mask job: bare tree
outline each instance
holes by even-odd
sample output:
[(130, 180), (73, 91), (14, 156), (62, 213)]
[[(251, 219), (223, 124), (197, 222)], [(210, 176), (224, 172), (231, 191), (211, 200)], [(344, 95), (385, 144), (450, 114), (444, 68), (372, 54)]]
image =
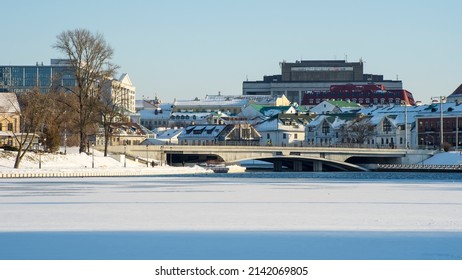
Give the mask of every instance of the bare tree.
[(111, 63), (114, 51), (106, 42), (101, 34), (92, 34), (89, 30), (83, 29), (76, 29), (62, 32), (57, 36), (57, 40), (53, 47), (65, 54), (69, 60), (75, 73), (76, 83), (74, 88), (65, 88), (77, 97), (78, 106), (76, 109), (78, 114), (79, 142), (79, 151), (84, 153), (87, 143), (88, 131), (97, 113), (99, 98), (98, 94), (101, 92), (101, 84), (104, 79), (112, 77), (118, 67)]
[(361, 116), (356, 118), (348, 122), (348, 123), (341, 127), (340, 131), (343, 139), (345, 139), (349, 143), (353, 143), (362, 144), (374, 134), (374, 127), (369, 118)]
[(104, 84), (103, 90), (100, 95), (100, 109), (101, 117), (100, 122), (103, 128), (104, 134), (104, 156), (107, 156), (109, 143), (113, 133), (112, 127), (114, 123), (119, 122), (127, 122), (126, 110), (122, 104), (127, 103), (127, 99), (128, 97), (123, 94), (123, 90), (122, 86), (118, 83), (114, 83), (111, 81), (106, 81)]
[(18, 150), (14, 165), (14, 168), (19, 168), (20, 163), (25, 154), (31, 149), (34, 142), (43, 128), (49, 115), (48, 111), (50, 107), (49, 104), (49, 97), (47, 94), (43, 94), (37, 89), (33, 89), (32, 91), (20, 94), (17, 98), (17, 102), (11, 99), (10, 103), (20, 115), (20, 132), (13, 130), (12, 134), (15, 142), (15, 146)]

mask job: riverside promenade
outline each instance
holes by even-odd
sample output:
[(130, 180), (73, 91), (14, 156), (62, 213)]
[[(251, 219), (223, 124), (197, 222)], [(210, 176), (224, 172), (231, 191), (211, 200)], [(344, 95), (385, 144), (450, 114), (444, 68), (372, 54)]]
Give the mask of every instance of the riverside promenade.
[(196, 166), (194, 167), (166, 167), (144, 168), (136, 169), (132, 168), (126, 169), (117, 169), (113, 170), (103, 169), (71, 170), (24, 170), (4, 172), (6, 171), (0, 172), (0, 178), (44, 178), (67, 177), (124, 177), (147, 176), (181, 174), (200, 174), (213, 173), (213, 171)]
[(0, 152), (0, 178), (40, 178), (45, 177), (49, 178), (56, 177), (120, 177), (165, 175), (186, 174), (201, 174), (213, 172), (199, 166), (175, 167), (166, 165), (153, 167), (143, 162), (110, 157), (104, 157), (102, 152), (95, 150), (93, 156), (85, 153), (78, 153), (78, 148), (68, 148), (68, 152), (59, 154), (37, 154), (32, 152), (27, 154), (22, 160), (18, 169), (13, 168), (16, 154), (13, 152)]

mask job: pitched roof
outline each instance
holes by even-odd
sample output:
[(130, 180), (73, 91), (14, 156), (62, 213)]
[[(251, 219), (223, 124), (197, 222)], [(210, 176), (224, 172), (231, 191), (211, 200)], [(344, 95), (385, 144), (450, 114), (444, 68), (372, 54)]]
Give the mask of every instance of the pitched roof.
[(3, 92), (1, 93), (0, 94), (0, 113), (20, 113), (20, 107), (15, 93), (7, 92)]
[(462, 94), (462, 84), (460, 85), (459, 86), (456, 90), (453, 90), (455, 91), (451, 94)]

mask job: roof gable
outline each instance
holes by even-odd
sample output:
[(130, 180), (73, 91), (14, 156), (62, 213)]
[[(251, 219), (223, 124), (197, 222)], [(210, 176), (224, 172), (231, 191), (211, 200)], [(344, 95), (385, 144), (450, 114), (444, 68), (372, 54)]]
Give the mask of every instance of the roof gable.
[(7, 92), (3, 92), (5, 93), (0, 93), (0, 113), (20, 113), (20, 107), (15, 93)]

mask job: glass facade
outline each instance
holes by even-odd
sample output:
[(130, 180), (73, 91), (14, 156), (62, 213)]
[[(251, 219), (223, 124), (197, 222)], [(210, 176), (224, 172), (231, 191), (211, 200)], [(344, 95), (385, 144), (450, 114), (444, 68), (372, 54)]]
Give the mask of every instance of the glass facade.
[(0, 89), (5, 89), (10, 92), (20, 93), (31, 89), (35, 87), (39, 88), (41, 92), (48, 92), (52, 86), (57, 89), (60, 87), (73, 87), (76, 85), (76, 81), (73, 69), (67, 66), (46, 66), (39, 65), (35, 66), (0, 66)]

